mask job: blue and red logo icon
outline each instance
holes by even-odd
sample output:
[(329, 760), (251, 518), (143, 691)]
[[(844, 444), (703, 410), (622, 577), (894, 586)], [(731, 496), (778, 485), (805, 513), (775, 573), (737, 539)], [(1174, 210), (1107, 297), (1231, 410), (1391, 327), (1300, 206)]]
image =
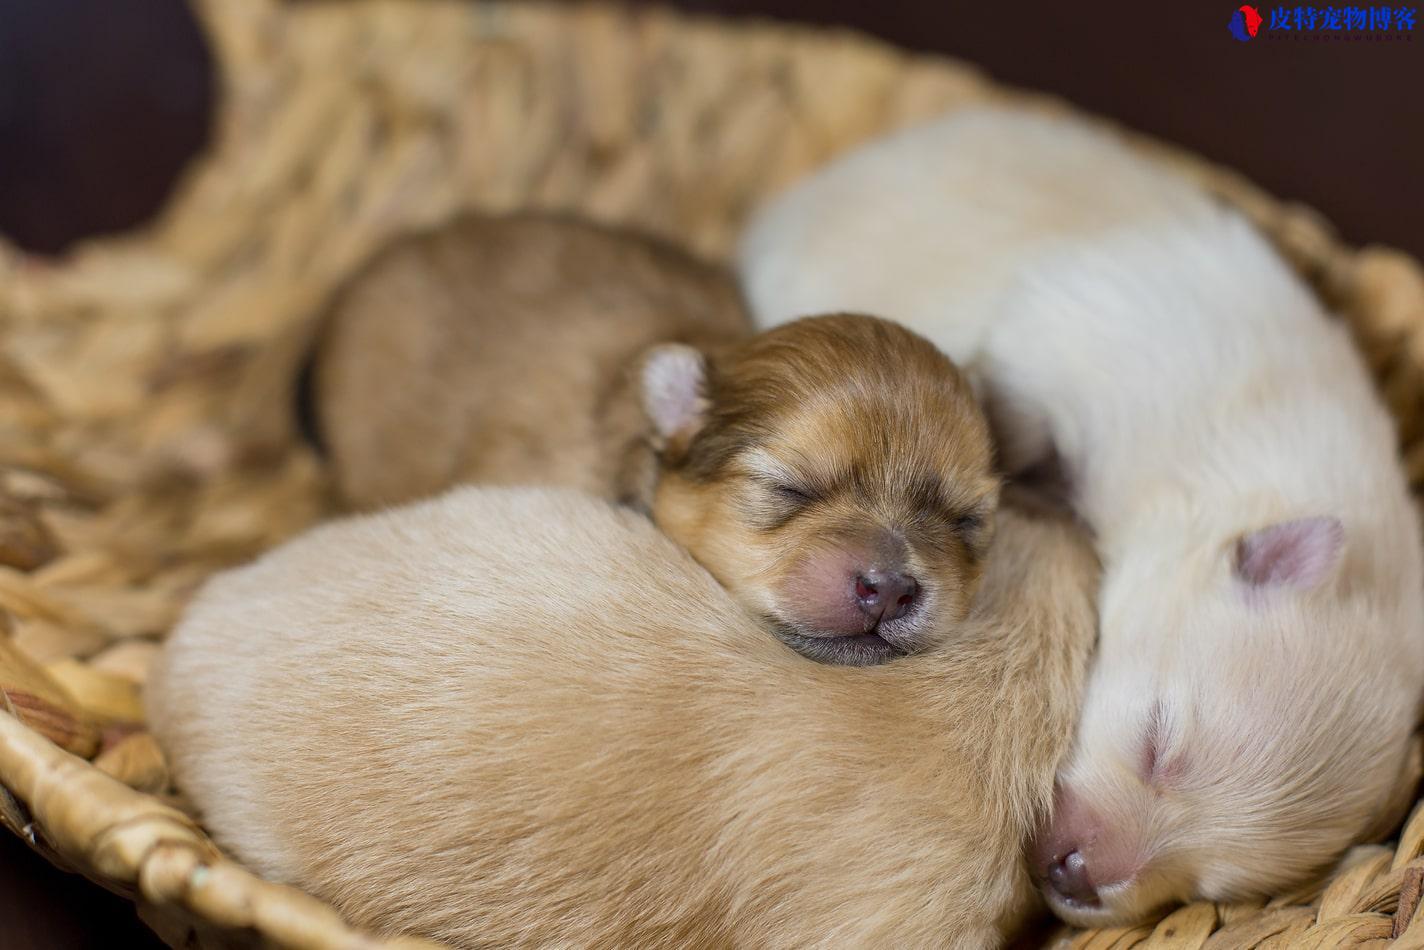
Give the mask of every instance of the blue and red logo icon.
[(1264, 18), (1254, 6), (1243, 5), (1234, 12), (1228, 24), (1228, 29), (1236, 40), (1243, 42), (1249, 41), (1257, 35)]
[(1242, 5), (1234, 11), (1228, 23), (1228, 30), (1236, 41), (1247, 42), (1262, 35), (1271, 40), (1298, 39), (1324, 41), (1374, 41), (1412, 40), (1418, 20), (1419, 7), (1359, 6), (1315, 6), (1270, 7), (1266, 16), (1254, 5)]

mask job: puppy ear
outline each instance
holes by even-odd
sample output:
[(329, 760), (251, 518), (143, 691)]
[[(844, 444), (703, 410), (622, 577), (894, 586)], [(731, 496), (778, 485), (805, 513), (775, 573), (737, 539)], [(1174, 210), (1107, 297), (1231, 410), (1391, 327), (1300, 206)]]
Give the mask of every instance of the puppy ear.
[(663, 344), (651, 348), (643, 358), (640, 374), (642, 404), (653, 430), (654, 442), (659, 451), (667, 447), (684, 446), (694, 437), (704, 424), (708, 405), (706, 394), (707, 362), (703, 354), (694, 348), (683, 344)]
[(1345, 539), (1344, 526), (1337, 517), (1317, 516), (1282, 522), (1245, 534), (1237, 541), (1235, 571), (1237, 577), (1252, 587), (1287, 587), (1309, 589), (1318, 586), (1332, 574), (1342, 558)]

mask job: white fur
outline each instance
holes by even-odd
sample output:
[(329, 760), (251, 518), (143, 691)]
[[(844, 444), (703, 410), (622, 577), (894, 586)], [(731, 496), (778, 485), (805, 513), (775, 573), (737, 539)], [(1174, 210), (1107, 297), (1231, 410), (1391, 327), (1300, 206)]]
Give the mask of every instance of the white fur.
[[(1056, 449), (1077, 509), (1096, 533), (1104, 564), (1100, 640), (1076, 743), (1060, 774), (1062, 794), (1077, 817), (1057, 820), (1047, 835), (1099, 837), (1084, 853), (1123, 874), (1098, 910), (1056, 904), (1060, 913), (1083, 924), (1134, 918), (1173, 898), (1229, 899), (1271, 893), (1317, 871), (1378, 823), (1397, 782), (1424, 678), (1424, 609), (1419, 528), (1397, 457), (1395, 433), (1348, 335), (1244, 219), (1104, 134), (1067, 120), (988, 110), (957, 114), (864, 147), (792, 189), (753, 221), (740, 254), (744, 285), (762, 327), (821, 310), (858, 310), (898, 319), (971, 367), (1001, 434), (1006, 464), (1026, 469)], [(1321, 529), (1287, 532), (1284, 560), (1252, 574), (1290, 582), (1250, 584), (1236, 568), (1237, 549), (1252, 551), (1251, 532), (1298, 519)], [(1154, 733), (1156, 770), (1142, 764)], [(1335, 523), (1343, 527), (1343, 547), (1330, 548)]]

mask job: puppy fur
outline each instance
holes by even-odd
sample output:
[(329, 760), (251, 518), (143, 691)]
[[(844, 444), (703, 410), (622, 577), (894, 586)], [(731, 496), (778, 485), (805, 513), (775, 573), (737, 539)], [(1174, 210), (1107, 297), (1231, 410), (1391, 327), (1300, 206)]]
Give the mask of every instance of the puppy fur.
[(1052, 797), (1054, 766), (1068, 744), (1094, 627), (1095, 560), (1071, 525), (1004, 512), (975, 608), (956, 641), (912, 660), (863, 670), (812, 664), (765, 635), (715, 580), (641, 516), (584, 495), (556, 490), (466, 488), (412, 507), (331, 523), (205, 585), (172, 636), (149, 684), (149, 718), (185, 791), (220, 844), (265, 876), (296, 884), (334, 903), (350, 920), (383, 933), (415, 933), (465, 946), (700, 947), (990, 946), (998, 943), (1034, 903), (1021, 845)]
[(858, 315), (803, 320), (751, 339), (738, 339), (745, 320), (729, 278), (649, 240), (564, 218), (468, 218), (394, 246), (338, 297), (315, 358), (316, 408), (339, 488), (359, 508), (409, 499), (461, 482), (557, 485), (582, 489), (644, 508), (786, 642), (824, 662), (866, 665), (919, 650), (965, 614), (991, 532), (997, 493), (988, 428), (964, 378), (931, 344), (898, 326)]
[(678, 342), (705, 347), (735, 340), (750, 332), (739, 294), (730, 275), (658, 240), (569, 217), (530, 213), (505, 217), (469, 215), (390, 245), (338, 292), (325, 318), (312, 363), (314, 416), (340, 495), (351, 508), (372, 509), (425, 497), (466, 481), (497, 485), (542, 484), (572, 487), (613, 498), (633, 491), (647, 468), (646, 425), (632, 368), (639, 353), (655, 343)]
[[(988, 428), (967, 382), (948, 359), (927, 341), (886, 320), (842, 315), (797, 320), (714, 354), (682, 381), (691, 398), (670, 402), (697, 405), (683, 420), (659, 422), (661, 467), (653, 504), (653, 518), (788, 644), (816, 660), (864, 665), (919, 650), (965, 616), (992, 532), (999, 491)], [(912, 587), (901, 609), (864, 600), (858, 578), (907, 578)], [(666, 353), (654, 353), (644, 375), (665, 375)]]
[(1395, 432), (1350, 338), (1243, 218), (1101, 133), (1066, 120), (987, 110), (961, 113), (867, 146), (797, 186), (761, 213), (747, 234), (741, 258), (745, 289), (763, 326), (820, 308), (865, 308), (903, 321), (968, 365), (983, 389), (1010, 469), (1029, 469), (1055, 459), (1104, 559), (1100, 642), (1073, 751), (1063, 766), (1056, 815), (1040, 836), (1037, 857), (1056, 911), (1089, 925), (1135, 919), (1174, 899), (1247, 899), (1277, 892), (1323, 870), (1354, 841), (1390, 830), (1424, 675), (1424, 606), (1419, 525), (1397, 457)]

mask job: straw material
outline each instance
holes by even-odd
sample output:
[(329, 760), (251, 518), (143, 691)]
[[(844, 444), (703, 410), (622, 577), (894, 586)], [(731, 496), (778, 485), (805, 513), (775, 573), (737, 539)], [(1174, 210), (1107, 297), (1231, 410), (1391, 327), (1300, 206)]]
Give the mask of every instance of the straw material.
[[(243, 936), (296, 947), (374, 946), (312, 897), (258, 880), (222, 857), (166, 794), (167, 769), (141, 724), (140, 687), (158, 642), (201, 579), (310, 525), (328, 507), (321, 467), (293, 438), (287, 405), (292, 372), (322, 297), (383, 239), (467, 208), (558, 207), (650, 229), (723, 258), (748, 209), (781, 185), (847, 147), (894, 127), (972, 102), (1012, 99), (1030, 108), (1063, 108), (1049, 101), (1002, 92), (963, 64), (904, 55), (854, 35), (684, 19), (666, 12), (512, 4), (353, 2), (279, 5), (271, 0), (206, 0), (198, 5), (222, 62), (224, 94), (213, 151), (193, 170), (159, 222), (143, 234), (92, 244), (57, 266), (0, 251), (0, 609), (10, 623), (0, 651), (0, 821), (55, 859), (139, 900), (144, 916), (174, 945), (225, 946)], [(1153, 927), (1059, 936), (1078, 948), (1319, 947), (1381, 945), (1424, 948), (1424, 810), (1417, 808), (1395, 845), (1357, 847), (1330, 882), (1256, 906), (1187, 906)], [(1414, 261), (1390, 250), (1344, 248), (1312, 211), (1275, 202), (1242, 180), (1163, 147), (1142, 143), (1244, 208), (1353, 327), (1399, 422), (1413, 486), (1424, 484), (1424, 282)]]

